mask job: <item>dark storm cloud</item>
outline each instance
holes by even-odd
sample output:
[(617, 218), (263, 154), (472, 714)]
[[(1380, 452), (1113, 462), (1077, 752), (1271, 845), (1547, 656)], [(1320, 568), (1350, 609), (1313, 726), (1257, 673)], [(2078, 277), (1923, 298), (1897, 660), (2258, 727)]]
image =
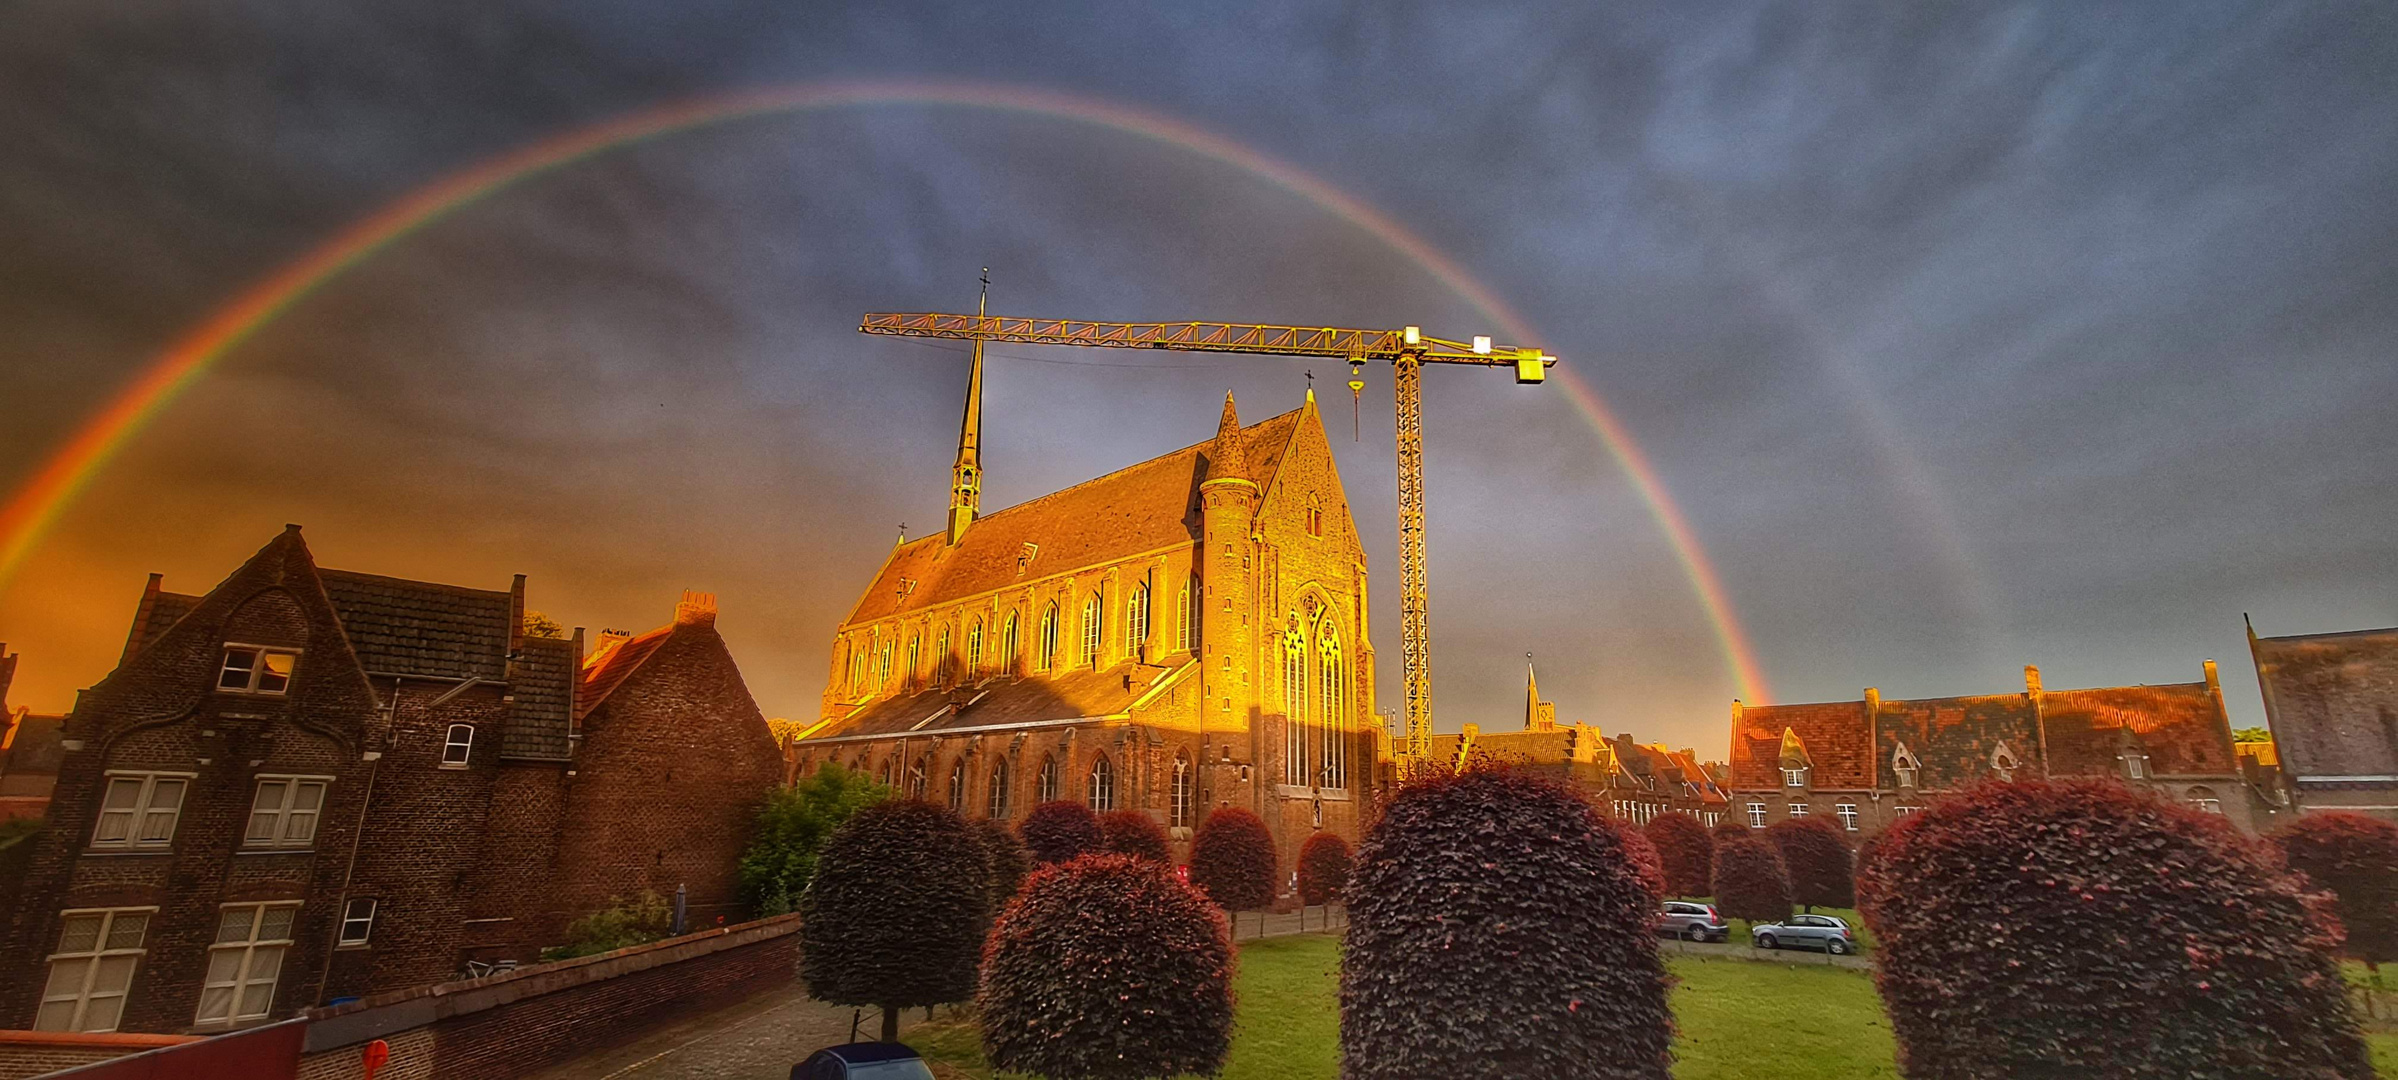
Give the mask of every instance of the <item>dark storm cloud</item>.
[[(636, 108), (738, 87), (857, 77), (982, 79), (1105, 99), (1185, 118), (1311, 170), (1407, 222), (1518, 306), (1624, 417), (1695, 524), (1784, 699), (2001, 690), (2032, 660), (2058, 685), (2191, 679), (2201, 656), (2236, 658), (2243, 609), (2272, 633), (2392, 622), (2398, 399), (2397, 33), (2387, 6), (2356, 4), (1901, 5), (1134, 5), (442, 4), (17, 5), (0, 29), (0, 483), (19, 479), (164, 342), (276, 266), (414, 186), (483, 157)], [(1480, 316), (1363, 232), (1237, 169), (1152, 143), (1024, 115), (888, 107), (775, 118), (674, 135), (537, 178), (460, 212), (329, 285), (251, 341), (132, 445), (0, 600), (0, 637), (28, 653), (22, 680), (49, 707), (102, 673), (142, 570), (198, 590), (285, 520), (302, 520), (328, 563), (488, 586), (527, 571), (537, 607), (590, 626), (653, 623), (683, 586), (717, 589), (751, 684), (770, 713), (811, 712), (827, 636), (901, 522), (938, 518), (962, 368), (957, 352), (852, 334), (862, 310), (964, 306), (976, 267), (997, 267), (999, 311), (1123, 318), (1209, 317), (1487, 329)], [(1558, 393), (1441, 371), (1430, 395), (1437, 683), (1447, 722), (1506, 723), (1531, 649), (1564, 715), (1718, 752), (1732, 681), (1675, 559), (1631, 487)], [(1204, 437), (1227, 386), (1253, 419), (1295, 405), (1307, 363), (1012, 352), (992, 368), (991, 502), (1005, 504)], [(1397, 678), (1387, 385), (1377, 379), (1340, 463), (1374, 559), (1385, 701)], [(1317, 364), (1328, 427), (1348, 428), (1339, 372)]]

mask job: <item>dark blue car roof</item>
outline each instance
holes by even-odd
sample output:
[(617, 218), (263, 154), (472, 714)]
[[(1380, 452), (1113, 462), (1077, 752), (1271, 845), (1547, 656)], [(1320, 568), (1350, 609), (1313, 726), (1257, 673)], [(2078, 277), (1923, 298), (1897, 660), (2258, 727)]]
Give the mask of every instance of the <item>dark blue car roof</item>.
[(822, 1049), (819, 1053), (830, 1055), (852, 1064), (860, 1064), (918, 1058), (918, 1054), (904, 1044), (873, 1042), (848, 1044)]

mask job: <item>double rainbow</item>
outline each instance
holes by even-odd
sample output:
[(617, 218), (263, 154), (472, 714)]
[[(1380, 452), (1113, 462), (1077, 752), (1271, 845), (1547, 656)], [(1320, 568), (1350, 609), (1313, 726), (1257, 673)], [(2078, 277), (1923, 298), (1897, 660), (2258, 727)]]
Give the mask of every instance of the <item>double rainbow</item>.
[[(1023, 88), (981, 83), (843, 82), (781, 87), (703, 98), (640, 111), (538, 142), (450, 173), (393, 202), (255, 284), (181, 338), (148, 365), (46, 461), (0, 508), (0, 588), (17, 572), (73, 499), (141, 428), (219, 360), (288, 309), (359, 263), (448, 215), (510, 186), (603, 153), (659, 137), (766, 115), (849, 107), (902, 105), (998, 110), (1076, 122), (1165, 144), (1240, 168), (1308, 200), (1394, 248), (1480, 312), (1513, 341), (1540, 341), (1525, 319), (1452, 260), (1378, 210), (1305, 171), (1178, 120), (1097, 101)], [(1717, 574), (1681, 511), (1622, 423), (1589, 384), (1567, 364), (1555, 369), (1568, 397), (1626, 473), (1672, 547), (1711, 626), (1743, 700), (1766, 700), (1765, 679)]]

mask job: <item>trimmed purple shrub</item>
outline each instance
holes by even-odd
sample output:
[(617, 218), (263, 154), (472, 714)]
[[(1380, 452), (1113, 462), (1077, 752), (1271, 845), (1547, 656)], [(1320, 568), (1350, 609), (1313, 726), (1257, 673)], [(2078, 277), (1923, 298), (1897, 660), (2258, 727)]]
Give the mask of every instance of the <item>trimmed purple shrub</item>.
[(1570, 1080), (1665, 1080), (1669, 1071), (1671, 1028), (1665, 977), (1652, 930), (1655, 908), (1622, 836), (1577, 793), (1549, 780), (1507, 770), (1479, 769), (1415, 780), (1402, 787), (1359, 848), (1348, 895), (1349, 915), (1340, 979), (1342, 1058), (1344, 1080), (1414, 1080), (1425, 1077), (1540, 1077)]
[(1098, 817), (1103, 851), (1148, 859), (1161, 863), (1170, 863), (1169, 842), (1164, 829), (1142, 811), (1130, 809), (1112, 811)]
[(860, 809), (834, 830), (819, 854), (816, 875), (800, 901), (801, 976), (813, 997), (839, 1005), (881, 1007), (885, 1036), (895, 1037), (897, 1009), (968, 1000), (973, 995), (978, 954), (990, 918), (989, 859), (974, 830), (955, 812), (923, 800), (889, 800)]
[(1869, 866), (1864, 917), (1882, 944), (1876, 979), (1897, 1038), (1901, 1072), (1911, 1078), (2087, 1077), (2096, 1080), (2159, 1077), (2241, 1080), (2363, 1080), (2373, 1075), (2334, 955), (2337, 933), (2324, 909), (2265, 843), (2240, 837), (2225, 821), (2111, 781), (2026, 781), (1981, 784), (1941, 801), (1886, 832)]
[(1657, 849), (1640, 828), (1623, 819), (1606, 818), (1607, 825), (1618, 832), (1628, 860), (1651, 897), (1652, 906), (1662, 903), (1667, 894), (1667, 881)]
[(1776, 847), (1760, 837), (1744, 836), (1717, 841), (1713, 866), (1714, 902), (1721, 916), (1755, 922), (1779, 922), (1793, 914), (1788, 875)]
[(1013, 898), (1032, 866), (1030, 855), (1018, 836), (1002, 822), (989, 819), (972, 821), (978, 838), (984, 846), (990, 869), (991, 910), (995, 915)]
[(1016, 830), (1037, 866), (1067, 861), (1084, 854), (1103, 850), (1104, 839), (1096, 815), (1079, 801), (1057, 800), (1035, 806)]
[(1704, 897), (1712, 894), (1712, 865), (1714, 840), (1699, 819), (1685, 812), (1676, 811), (1663, 814), (1651, 820), (1644, 828), (1644, 832), (1658, 854), (1667, 885), (1667, 894), (1676, 897)]
[(1262, 909), (1271, 905), (1276, 894), (1276, 853), (1273, 838), (1262, 820), (1248, 810), (1237, 808), (1218, 808), (1207, 815), (1194, 834), (1188, 879), (1226, 912)]
[(1334, 833), (1320, 831), (1310, 835), (1303, 843), (1298, 858), (1298, 890), (1303, 904), (1320, 905), (1339, 899), (1348, 882), (1352, 867), (1352, 850), (1346, 841)]
[(994, 1067), (1060, 1080), (1129, 1080), (1220, 1072), (1228, 1049), (1233, 1018), (1233, 951), (1224, 917), (1204, 895), (1177, 881), (1163, 861), (1097, 853), (1037, 870), (993, 928), (984, 952), (982, 985), (977, 996), (985, 1056)]
[(2269, 835), (2291, 868), (2306, 875), (2315, 886), (2328, 890), (2336, 897), (2336, 909), (2345, 933), (2345, 952), (2374, 966), (2398, 958), (2398, 825), (2352, 812), (2307, 813)]
[(1826, 820), (1806, 816), (1779, 822), (1765, 830), (1765, 837), (1780, 852), (1789, 880), (1792, 901), (1808, 909), (1817, 906), (1848, 908), (1856, 904), (1853, 856), (1841, 831)]

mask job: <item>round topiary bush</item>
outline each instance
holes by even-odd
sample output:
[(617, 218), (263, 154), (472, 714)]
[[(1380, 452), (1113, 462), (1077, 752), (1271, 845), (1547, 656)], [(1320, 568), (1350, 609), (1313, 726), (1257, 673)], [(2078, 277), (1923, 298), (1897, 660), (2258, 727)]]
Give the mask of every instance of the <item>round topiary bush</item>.
[(1754, 922), (1778, 922), (1791, 916), (1793, 905), (1787, 873), (1776, 847), (1760, 837), (1744, 836), (1717, 841), (1712, 869), (1715, 905), (1722, 916)]
[(996, 915), (1013, 897), (1032, 867), (1031, 858), (1023, 843), (1004, 822), (988, 819), (981, 819), (972, 823), (983, 846), (989, 865), (990, 894), (992, 899), (990, 910)]
[(1627, 820), (1606, 818), (1608, 826), (1618, 832), (1628, 861), (1649, 893), (1653, 906), (1661, 904), (1667, 894), (1668, 885), (1658, 851), (1641, 829)]
[(1258, 815), (1244, 809), (1226, 807), (1210, 812), (1194, 833), (1188, 879), (1225, 911), (1255, 910), (1270, 907), (1276, 894), (1277, 854), (1271, 833)]
[(992, 1066), (1058, 1080), (1127, 1080), (1220, 1072), (1228, 1048), (1233, 1017), (1233, 953), (1224, 917), (1200, 892), (1177, 881), (1162, 861), (1100, 853), (1036, 871), (993, 928), (983, 956), (983, 983), (977, 996), (985, 1055)]
[(1886, 833), (1870, 865), (1865, 918), (1882, 945), (1875, 975), (1898, 1041), (1901, 1070), (1908, 1077), (2240, 1078), (2244, 1080), (2362, 1080), (2373, 1075), (2333, 952), (2338, 934), (2323, 910), (2264, 844), (2240, 837), (2225, 822), (2115, 781), (1984, 783), (1935, 804)]
[(1309, 905), (1322, 905), (1338, 900), (1345, 889), (1352, 869), (1352, 849), (1346, 841), (1334, 833), (1320, 831), (1310, 835), (1303, 843), (1298, 858), (1298, 889), (1302, 902)]
[(2335, 896), (2337, 913), (2345, 932), (2345, 952), (2375, 966), (2398, 957), (2398, 825), (2352, 812), (2308, 813), (2270, 834), (2291, 869), (2304, 873), (2316, 887), (2328, 890)]
[(1348, 895), (1350, 925), (1344, 938), (1340, 996), (1343, 1075), (1346, 1080), (1415, 1080), (1423, 1077), (1666, 1078), (1669, 1070), (1671, 1027), (1664, 974), (1652, 930), (1654, 907), (1619, 833), (1576, 793), (1550, 781), (1512, 771), (1480, 769), (1410, 782), (1402, 787), (1359, 848)]
[(1102, 850), (1104, 841), (1097, 817), (1080, 802), (1057, 800), (1037, 805), (1017, 828), (1019, 835), (1036, 864), (1043, 865), (1067, 861), (1084, 854)]
[(813, 997), (840, 1005), (882, 1007), (884, 1037), (896, 1038), (897, 1009), (967, 1000), (973, 995), (980, 945), (989, 921), (988, 857), (974, 830), (952, 810), (922, 800), (891, 800), (859, 809), (832, 833), (819, 854), (816, 876), (800, 901), (801, 975)]
[(1644, 833), (1657, 851), (1666, 881), (1668, 895), (1678, 897), (1706, 897), (1712, 893), (1712, 865), (1714, 841), (1705, 826), (1695, 817), (1687, 813), (1676, 811), (1663, 814), (1650, 821), (1644, 828)]
[(1719, 845), (1729, 840), (1747, 838), (1755, 838), (1761, 830), (1751, 828), (1728, 817), (1709, 830), (1712, 842)]
[(1765, 838), (1778, 849), (1788, 876), (1792, 901), (1810, 910), (1816, 906), (1847, 908), (1856, 906), (1853, 854), (1840, 830), (1827, 821), (1811, 817), (1784, 820), (1765, 830)]
[(1163, 863), (1171, 863), (1168, 838), (1163, 828), (1146, 813), (1138, 810), (1126, 809), (1109, 812), (1098, 817), (1103, 850), (1109, 853), (1127, 855)]

